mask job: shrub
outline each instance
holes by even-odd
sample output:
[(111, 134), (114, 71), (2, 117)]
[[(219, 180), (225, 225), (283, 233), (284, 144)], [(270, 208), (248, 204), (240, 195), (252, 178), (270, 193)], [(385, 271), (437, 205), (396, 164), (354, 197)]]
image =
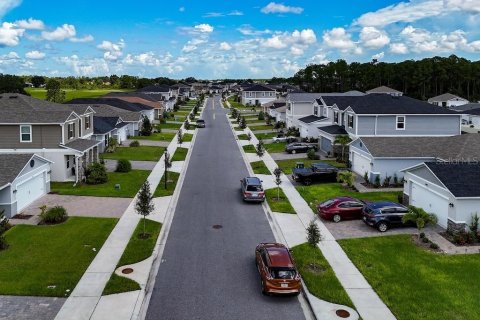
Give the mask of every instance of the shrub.
[(476, 212), (471, 218), (471, 222), (469, 226), (470, 231), (476, 236), (478, 234), (479, 222), (480, 218)]
[(440, 249), (439, 248), (438, 244), (432, 242), (430, 245), (430, 248), (436, 250)]
[(132, 166), (129, 160), (125, 159), (121, 159), (117, 161), (116, 172), (124, 172), (122, 173), (130, 172), (132, 168)]
[(466, 239), (465, 232), (461, 232), (454, 235), (454, 236), (453, 240), (455, 244), (461, 245), (465, 245), (466, 243)]
[(113, 153), (117, 147), (118, 146), (118, 142), (116, 138), (112, 137), (111, 136), (108, 140), (108, 145), (106, 149), (105, 148), (105, 152), (109, 153)]
[(426, 236), (424, 232), (421, 232), (419, 235), (419, 237), (422, 239), (426, 237), (424, 236)]
[(428, 243), (429, 241), (430, 240), (426, 237), (422, 238), (422, 240), (423, 243)]
[(5, 218), (4, 214), (4, 210), (1, 210), (0, 213), (0, 235), (1, 235), (5, 232), (10, 228), (10, 226), (9, 222), (7, 218)]
[(397, 174), (395, 172), (393, 179), (393, 184), (396, 186), (400, 185), (399, 184), (399, 182)]
[(380, 186), (380, 176), (378, 175), (376, 175), (374, 185), (375, 188), (379, 188)]
[(152, 134), (153, 128), (152, 124), (149, 119), (148, 117), (144, 116), (143, 118), (142, 127), (140, 131), (140, 135), (143, 136), (149, 136)]
[(343, 183), (350, 187), (353, 187), (354, 181), (354, 174), (350, 171), (339, 171), (337, 174), (337, 181), (341, 183)]
[(263, 111), (260, 111), (258, 115), (258, 120), (262, 121), (265, 120), (265, 115)]
[(86, 169), (86, 183), (89, 184), (100, 184), (105, 183), (108, 181), (108, 177), (105, 166), (99, 163), (95, 162), (89, 165)]
[(386, 176), (383, 183), (383, 187), (388, 187), (390, 186), (391, 176)]
[(246, 129), (247, 125), (247, 123), (245, 117), (241, 117), (240, 124), (239, 122), (239, 127), (242, 129)]
[(7, 249), (9, 246), (4, 236), (0, 236), (0, 251)]
[(365, 172), (363, 177), (366, 184), (370, 184), (368, 173), (367, 171)]
[(184, 126), (185, 130), (190, 130), (190, 123), (187, 118), (184, 123)]
[(41, 222), (45, 223), (46, 224), (55, 224), (63, 222), (67, 220), (68, 216), (67, 212), (65, 208), (61, 206), (56, 206), (49, 209), (45, 212), (40, 215)]
[(189, 118), (192, 122), (195, 118), (195, 117), (194, 113), (190, 113), (189, 116)]
[(319, 156), (316, 154), (314, 149), (310, 149), (309, 151), (308, 149), (307, 155), (308, 159), (313, 160), (319, 160)]
[(466, 232), (465, 235), (465, 239), (468, 244), (471, 244), (475, 242), (476, 238), (476, 234), (475, 234), (471, 232)]
[(398, 194), (397, 197), (397, 202), (401, 204), (405, 203), (404, 202), (403, 194)]
[(140, 145), (139, 141), (137, 140), (132, 141), (129, 145), (131, 147), (139, 147)]

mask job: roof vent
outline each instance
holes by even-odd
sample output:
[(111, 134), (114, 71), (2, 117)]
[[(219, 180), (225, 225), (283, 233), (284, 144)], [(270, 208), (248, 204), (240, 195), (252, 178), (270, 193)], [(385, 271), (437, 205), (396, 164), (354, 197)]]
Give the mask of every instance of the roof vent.
[(10, 99), (16, 99), (19, 97), (15, 95), (12, 96), (9, 96)]

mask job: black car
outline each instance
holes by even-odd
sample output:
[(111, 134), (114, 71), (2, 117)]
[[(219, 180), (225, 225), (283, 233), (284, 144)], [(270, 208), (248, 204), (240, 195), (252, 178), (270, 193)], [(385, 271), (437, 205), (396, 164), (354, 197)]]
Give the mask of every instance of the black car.
[(374, 202), (368, 203), (364, 206), (362, 214), (363, 216), (363, 221), (368, 225), (376, 228), (381, 232), (386, 232), (389, 228), (393, 227), (404, 226), (408, 225), (409, 226), (414, 224), (410, 223), (404, 224), (402, 219), (405, 214), (409, 212), (407, 208), (400, 204), (393, 202), (385, 201), (380, 202)]
[(292, 169), (292, 179), (305, 185), (309, 185), (313, 182), (335, 182), (339, 170), (335, 167), (326, 163), (315, 163), (308, 168), (304, 168), (302, 164)]
[(196, 127), (199, 128), (205, 128), (205, 120), (201, 119), (198, 119), (196, 122)]
[(317, 145), (310, 144), (304, 143), (294, 142), (296, 143), (291, 143), (287, 145), (286, 144), (285, 151), (288, 153), (294, 154), (297, 153), (305, 153), (311, 150), (317, 151), (318, 147)]

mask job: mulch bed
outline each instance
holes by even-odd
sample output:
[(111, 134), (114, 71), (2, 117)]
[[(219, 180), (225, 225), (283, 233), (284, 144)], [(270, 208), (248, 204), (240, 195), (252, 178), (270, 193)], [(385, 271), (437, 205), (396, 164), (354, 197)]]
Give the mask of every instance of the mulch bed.
[(31, 218), (32, 217), (34, 216), (32, 215), (22, 214), (18, 214), (14, 216), (13, 215), (12, 219), (27, 220)]
[[(419, 235), (415, 234), (414, 233), (411, 237), (411, 238), (415, 245), (429, 251), (437, 253), (441, 253), (443, 252), (440, 248), (436, 249), (430, 247), (430, 245), (433, 243), (429, 241), (428, 242), (424, 242), (423, 240), (424, 238), (420, 238)], [(424, 237), (426, 238), (428, 237)]]

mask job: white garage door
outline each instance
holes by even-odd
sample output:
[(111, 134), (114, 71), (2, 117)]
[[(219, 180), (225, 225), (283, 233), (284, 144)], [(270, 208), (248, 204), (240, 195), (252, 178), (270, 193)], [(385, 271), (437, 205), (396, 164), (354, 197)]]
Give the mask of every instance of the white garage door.
[(370, 172), (371, 169), (370, 160), (363, 156), (357, 153), (353, 152), (352, 155), (352, 171), (353, 171), (361, 176), (363, 176), (366, 172)]
[(427, 189), (421, 185), (412, 182), (412, 186), (410, 198), (410, 204), (417, 207), (424, 209), (428, 213), (432, 213), (436, 215), (438, 219), (438, 224), (443, 227), (447, 229), (448, 210), (448, 206), (449, 204), (448, 200), (438, 195)]
[(36, 200), (42, 196), (46, 193), (45, 186), (44, 174), (43, 173), (36, 176), (17, 186), (16, 198), (17, 200), (17, 212), (23, 209), (31, 203)]

